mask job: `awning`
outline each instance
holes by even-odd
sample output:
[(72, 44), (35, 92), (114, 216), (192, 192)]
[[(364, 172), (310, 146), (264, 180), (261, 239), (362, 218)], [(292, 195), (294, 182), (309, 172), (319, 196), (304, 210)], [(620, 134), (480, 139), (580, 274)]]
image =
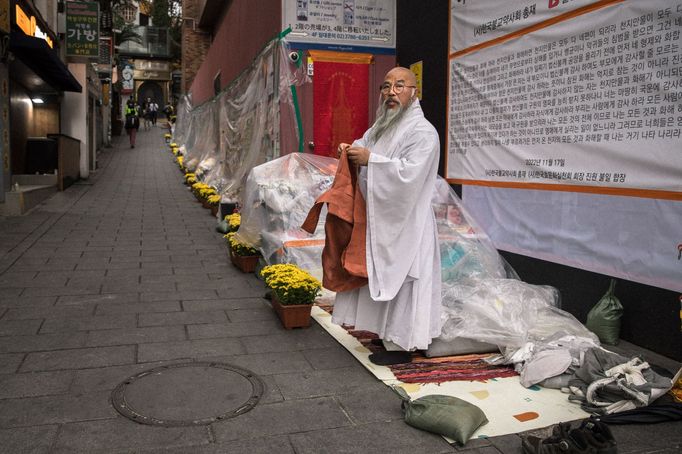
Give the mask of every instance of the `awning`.
[(45, 41), (39, 38), (31, 37), (22, 33), (13, 31), (10, 36), (10, 51), (28, 67), (47, 83), (55, 89), (59, 91), (82, 92), (81, 86), (58, 56), (57, 52), (50, 48)]

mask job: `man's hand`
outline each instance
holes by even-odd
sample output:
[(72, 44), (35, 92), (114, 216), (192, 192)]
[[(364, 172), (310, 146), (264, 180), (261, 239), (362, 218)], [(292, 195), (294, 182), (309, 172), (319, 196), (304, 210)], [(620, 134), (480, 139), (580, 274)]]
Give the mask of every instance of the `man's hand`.
[(350, 144), (344, 143), (340, 143), (337, 149), (337, 159), (340, 158), (342, 151), (345, 150), (347, 151), (351, 146)]
[(357, 166), (365, 166), (368, 164), (370, 153), (369, 149), (361, 147), (350, 147), (347, 151), (349, 161)]

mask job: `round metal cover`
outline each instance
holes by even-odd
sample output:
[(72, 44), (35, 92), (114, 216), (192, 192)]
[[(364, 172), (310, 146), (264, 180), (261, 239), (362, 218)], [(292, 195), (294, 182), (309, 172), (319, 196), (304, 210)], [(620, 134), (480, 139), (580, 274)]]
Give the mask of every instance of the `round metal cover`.
[(258, 403), (264, 391), (263, 382), (252, 372), (233, 365), (213, 362), (192, 362), (162, 366), (133, 375), (117, 386), (112, 393), (112, 404), (119, 413), (128, 418), (142, 424), (166, 426), (185, 426), (204, 425), (234, 417), (249, 411)]

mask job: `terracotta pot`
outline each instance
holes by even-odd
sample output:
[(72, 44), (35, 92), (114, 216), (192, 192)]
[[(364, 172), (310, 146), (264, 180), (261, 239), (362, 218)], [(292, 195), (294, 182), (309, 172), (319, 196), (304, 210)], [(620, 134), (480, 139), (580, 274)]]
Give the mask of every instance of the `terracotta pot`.
[(309, 327), (311, 318), (311, 304), (293, 305), (282, 305), (279, 301), (274, 291), (273, 290), (271, 303), (273, 308), (278, 315), (285, 329), (300, 328)]
[(215, 216), (217, 216), (218, 211), (219, 207), (218, 205), (211, 205), (210, 207), (212, 215)]
[(233, 252), (230, 247), (230, 258), (233, 265), (245, 273), (252, 273), (255, 271), (260, 255), (242, 256), (238, 255)]

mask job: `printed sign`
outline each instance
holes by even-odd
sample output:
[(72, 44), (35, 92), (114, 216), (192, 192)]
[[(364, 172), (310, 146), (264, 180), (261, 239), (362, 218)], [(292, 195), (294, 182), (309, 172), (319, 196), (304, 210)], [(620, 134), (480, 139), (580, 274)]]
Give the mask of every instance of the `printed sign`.
[(395, 2), (375, 0), (282, 0), (283, 29), (290, 27), (292, 31), (286, 37), (289, 42), (314, 44), (331, 50), (352, 51), (354, 47), (363, 47), (360, 51), (366, 52), (368, 47), (392, 52), (395, 47)]
[(82, 57), (99, 59), (100, 55), (99, 28), (99, 4), (96, 2), (66, 2), (66, 55), (74, 57)]

